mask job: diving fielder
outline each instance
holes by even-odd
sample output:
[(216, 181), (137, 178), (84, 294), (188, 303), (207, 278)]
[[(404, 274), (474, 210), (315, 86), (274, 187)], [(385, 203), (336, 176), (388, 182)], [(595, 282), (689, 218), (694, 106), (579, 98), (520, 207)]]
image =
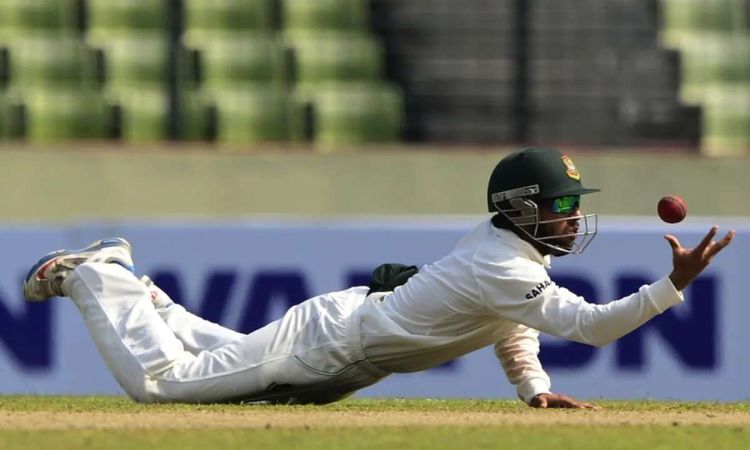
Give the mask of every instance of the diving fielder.
[(591, 345), (604, 346), (634, 330), (664, 310), (683, 301), (682, 291), (732, 239), (733, 231), (717, 242), (715, 226), (694, 249), (684, 249), (673, 235), (664, 236), (672, 248), (673, 268), (670, 274), (624, 298), (598, 306), (555, 284), (547, 274), (551, 256), (581, 253), (596, 234), (596, 214), (581, 214), (580, 197), (598, 190), (582, 187), (581, 175), (570, 158), (550, 148), (528, 148), (503, 158), (490, 176), (487, 198), (491, 216), (468, 233), (447, 256), (425, 266), (403, 284), (384, 291), (363, 286), (319, 295), (289, 309), (282, 318), (250, 334), (242, 334), (204, 320), (183, 309), (146, 277), (136, 278), (129, 243), (121, 238), (101, 240), (81, 250), (52, 252), (31, 267), (24, 284), (24, 295), (28, 301), (42, 301), (55, 296), (69, 296), (78, 306), (97, 348), (122, 388), (137, 402), (200, 402), (265, 401), (285, 403), (325, 403), (339, 400), (394, 373), (420, 371), (492, 344), (508, 379), (524, 402), (535, 407), (591, 407), (588, 403), (552, 393), (550, 379), (538, 360), (540, 332)]

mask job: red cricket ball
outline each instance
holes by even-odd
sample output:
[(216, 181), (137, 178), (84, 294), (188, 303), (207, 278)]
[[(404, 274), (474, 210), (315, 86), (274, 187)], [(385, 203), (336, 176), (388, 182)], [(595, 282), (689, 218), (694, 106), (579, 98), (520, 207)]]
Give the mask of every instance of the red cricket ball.
[(677, 223), (683, 220), (687, 213), (687, 207), (685, 202), (679, 195), (668, 195), (661, 198), (658, 203), (657, 208), (658, 215), (664, 222), (671, 223)]

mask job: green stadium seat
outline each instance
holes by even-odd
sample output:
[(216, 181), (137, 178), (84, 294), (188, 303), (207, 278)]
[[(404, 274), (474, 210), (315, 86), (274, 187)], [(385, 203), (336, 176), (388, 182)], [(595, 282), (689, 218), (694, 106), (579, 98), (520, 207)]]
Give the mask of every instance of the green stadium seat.
[(703, 146), (706, 153), (714, 155), (742, 155), (750, 148), (750, 81), (743, 83), (725, 83), (705, 87), (703, 94)]
[(189, 32), (197, 30), (215, 30), (238, 31), (264, 30), (269, 31), (274, 28), (273, 0), (184, 0), (185, 30)]
[(184, 36), (185, 45), (200, 50), (201, 70), (204, 85), (207, 89), (220, 88), (238, 84), (251, 83), (284, 83), (287, 79), (286, 49), (283, 43), (272, 35), (255, 33), (247, 33), (227, 32), (229, 33), (189, 34)]
[(210, 126), (209, 115), (209, 107), (203, 94), (197, 91), (191, 89), (187, 89), (180, 92), (178, 103), (178, 135), (180, 139), (189, 141), (204, 140), (211, 138), (209, 130)]
[(210, 93), (217, 115), (217, 141), (228, 144), (247, 144), (267, 142), (292, 141), (302, 139), (304, 126), (304, 109), (286, 91), (270, 85), (253, 88), (236, 89), (223, 91), (217, 91)]
[[(668, 35), (669, 44), (681, 51), (681, 67), (683, 88), (690, 93), (699, 90), (701, 85), (708, 83), (742, 81), (750, 81), (750, 33), (744, 35), (709, 32), (689, 32), (677, 33), (673, 32)], [(697, 100), (688, 95), (686, 100), (693, 101)]]
[(359, 34), (350, 34), (324, 33), (290, 33), (285, 36), (294, 53), (296, 81), (303, 83), (334, 81), (375, 81), (381, 79), (384, 73), (384, 50), (377, 40), (367, 35)]
[(13, 96), (0, 90), (0, 140), (15, 139), (23, 137), (22, 108), (21, 101)]
[(70, 37), (62, 38), (38, 36), (7, 41), (9, 65), (8, 77), (10, 86), (20, 87), (41, 86), (71, 86), (92, 87), (98, 80), (98, 56), (96, 51), (78, 39)]
[(9, 102), (4, 94), (0, 91), (0, 141), (9, 138), (10, 132), (10, 109)]
[(168, 0), (86, 0), (89, 30), (93, 30), (102, 34), (114, 32), (141, 30), (167, 31), (170, 25), (172, 9)]
[(366, 32), (369, 28), (369, 3), (365, 0), (281, 0), (283, 27), (288, 30), (297, 29), (320, 30), (328, 29)]
[(301, 98), (308, 99), (313, 103), (314, 117), (315, 143), (321, 145), (323, 150), (332, 149), (340, 145), (399, 142), (404, 120), (404, 100), (400, 91), (389, 85), (377, 83), (331, 83), (308, 86), (300, 86), (298, 92)]
[(78, 2), (74, 0), (1, 0), (0, 5), (0, 35), (16, 35), (20, 33), (37, 32), (53, 33), (58, 32), (70, 32), (75, 30), (79, 27), (78, 14)]
[(678, 30), (698, 31), (703, 30), (710, 30), (728, 32), (734, 30), (746, 30), (749, 24), (748, 17), (749, 12), (744, 0), (662, 0), (664, 28), (669, 31)]
[(158, 84), (166, 87), (169, 74), (169, 49), (166, 37), (158, 33), (129, 34), (107, 35), (93, 34), (89, 36), (89, 41), (94, 46), (101, 48), (104, 53), (104, 62), (106, 82), (109, 88), (128, 87)]
[[(151, 88), (122, 88), (108, 93), (108, 100), (120, 107), (120, 137), (123, 141), (133, 143), (145, 143), (163, 141), (171, 138), (170, 125), (170, 99), (165, 89)], [(185, 140), (205, 140), (207, 136), (207, 116), (206, 106), (201, 96), (191, 92), (187, 91), (180, 93), (178, 104), (178, 138)]]
[(63, 140), (96, 139), (103, 139), (111, 137), (112, 123), (113, 118), (112, 107), (98, 91), (77, 89), (37, 89), (24, 91), (20, 94), (25, 108), (26, 138), (32, 142), (53, 142)]
[(152, 88), (146, 88), (132, 89), (122, 88), (109, 93), (108, 98), (120, 107), (120, 138), (127, 142), (141, 143), (165, 140), (169, 137), (169, 99), (164, 89)]

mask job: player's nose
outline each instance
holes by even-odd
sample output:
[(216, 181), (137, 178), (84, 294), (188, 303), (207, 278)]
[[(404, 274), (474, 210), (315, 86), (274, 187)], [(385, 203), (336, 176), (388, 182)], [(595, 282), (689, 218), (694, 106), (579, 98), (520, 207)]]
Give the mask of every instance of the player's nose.
[(569, 216), (570, 217), (569, 221), (573, 222), (577, 222), (579, 220), (579, 216), (583, 215), (582, 211), (581, 211), (580, 207), (577, 207), (570, 211)]

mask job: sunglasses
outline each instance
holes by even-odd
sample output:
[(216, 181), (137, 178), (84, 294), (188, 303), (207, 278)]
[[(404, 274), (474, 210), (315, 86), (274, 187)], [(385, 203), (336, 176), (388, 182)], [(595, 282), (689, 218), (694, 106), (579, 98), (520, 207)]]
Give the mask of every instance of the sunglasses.
[(552, 212), (559, 214), (568, 214), (576, 210), (580, 207), (580, 195), (571, 195), (567, 196), (563, 196), (552, 199)]

